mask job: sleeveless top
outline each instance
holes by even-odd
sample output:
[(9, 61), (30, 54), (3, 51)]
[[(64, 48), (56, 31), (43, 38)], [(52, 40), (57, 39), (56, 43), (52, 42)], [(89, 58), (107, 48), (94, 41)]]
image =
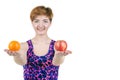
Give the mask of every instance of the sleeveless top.
[(56, 66), (52, 64), (52, 62), (54, 55), (55, 51), (54, 50), (54, 45), (55, 41), (53, 40), (51, 40), (49, 47), (49, 49), (47, 53), (45, 54), (47, 55), (42, 56), (38, 56), (34, 54), (33, 49), (33, 45), (31, 40), (29, 40), (27, 41), (29, 48), (27, 52), (27, 63), (23, 66), (24, 72), (24, 80), (58, 80), (58, 74), (59, 66)]

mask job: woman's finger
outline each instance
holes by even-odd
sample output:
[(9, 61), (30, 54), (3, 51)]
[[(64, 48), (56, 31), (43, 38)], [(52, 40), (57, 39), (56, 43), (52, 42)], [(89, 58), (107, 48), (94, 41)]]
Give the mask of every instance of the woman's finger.
[(67, 53), (71, 54), (73, 52), (69, 50), (66, 50), (65, 53)]
[(9, 55), (12, 56), (16, 56), (17, 52), (16, 51), (12, 51), (7, 49), (3, 50)]

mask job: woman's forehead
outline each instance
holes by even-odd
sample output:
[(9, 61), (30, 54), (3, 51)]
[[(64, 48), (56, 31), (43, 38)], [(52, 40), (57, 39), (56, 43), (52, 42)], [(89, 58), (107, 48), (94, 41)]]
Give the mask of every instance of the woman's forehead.
[(35, 19), (49, 19), (47, 16), (43, 15), (38, 15), (40, 16), (36, 16)]

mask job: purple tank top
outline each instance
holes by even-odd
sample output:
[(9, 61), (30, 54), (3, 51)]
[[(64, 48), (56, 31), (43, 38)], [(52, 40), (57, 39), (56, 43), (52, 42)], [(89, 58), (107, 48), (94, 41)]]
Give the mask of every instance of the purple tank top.
[(59, 66), (54, 66), (52, 63), (52, 62), (54, 55), (54, 45), (55, 41), (53, 40), (52, 39), (49, 46), (49, 50), (47, 54), (46, 52), (46, 55), (42, 56), (38, 56), (34, 54), (33, 49), (33, 45), (31, 40), (29, 40), (27, 41), (29, 48), (27, 52), (27, 63), (23, 66), (24, 70), (24, 80), (58, 80), (58, 74)]

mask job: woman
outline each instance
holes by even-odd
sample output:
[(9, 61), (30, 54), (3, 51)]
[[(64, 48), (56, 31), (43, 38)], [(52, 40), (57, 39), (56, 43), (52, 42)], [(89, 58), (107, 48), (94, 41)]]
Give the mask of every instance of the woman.
[(11, 51), (7, 49), (5, 49), (5, 53), (6, 52), (14, 57), (14, 61), (18, 64), (23, 66), (24, 70), (24, 80), (57, 80), (58, 78), (58, 72), (60, 64), (62, 64), (64, 60), (65, 56), (71, 53), (71, 51), (67, 50), (63, 52), (62, 51), (58, 51), (54, 49), (54, 45), (55, 41), (52, 39), (48, 37), (47, 32), (51, 24), (53, 16), (52, 10), (48, 7), (42, 6), (37, 6), (31, 11), (30, 18), (34, 29), (36, 33), (35, 37), (25, 42), (21, 43), (21, 49), (18, 51)]

